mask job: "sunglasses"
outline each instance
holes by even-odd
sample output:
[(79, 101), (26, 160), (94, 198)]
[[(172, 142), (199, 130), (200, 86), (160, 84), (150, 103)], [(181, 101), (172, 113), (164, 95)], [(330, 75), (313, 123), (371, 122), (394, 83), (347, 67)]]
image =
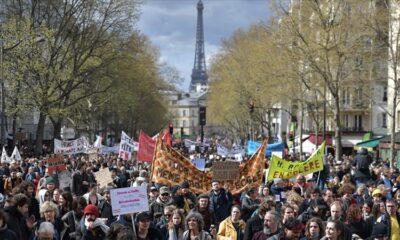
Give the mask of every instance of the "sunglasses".
[(162, 196), (169, 196), (169, 193), (164, 193), (162, 194), (160, 195)]
[(166, 217), (171, 217), (173, 215), (171, 214), (165, 214)]

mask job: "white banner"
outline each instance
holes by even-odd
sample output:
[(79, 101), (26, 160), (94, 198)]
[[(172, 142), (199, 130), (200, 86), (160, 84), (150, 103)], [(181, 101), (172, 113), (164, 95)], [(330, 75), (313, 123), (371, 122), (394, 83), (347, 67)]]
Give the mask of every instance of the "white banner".
[(15, 146), (12, 154), (10, 158), (13, 160), (17, 160), (18, 161), (22, 160), (22, 158), (17, 147), (18, 146)]
[(73, 140), (69, 141), (65, 141), (56, 139), (54, 139), (54, 153), (57, 154), (61, 154), (65, 155), (81, 153), (85, 153), (89, 146), (89, 141), (84, 137), (80, 137), (80, 138)]
[(114, 216), (126, 214), (130, 214), (138, 212), (148, 211), (149, 209), (147, 191), (145, 187), (132, 187), (128, 188), (111, 189), (110, 193), (111, 197), (112, 213)]
[(11, 161), (11, 160), (8, 156), (4, 146), (3, 147), (1, 158), (1, 163), (10, 163)]
[(124, 160), (130, 160), (132, 157), (132, 153), (134, 150), (134, 143), (132, 139), (123, 131), (122, 130), (120, 146), (119, 151), (119, 157), (123, 159)]
[(117, 154), (119, 153), (120, 145), (118, 144), (112, 147), (102, 146), (100, 149), (100, 153), (105, 155), (108, 154), (113, 153)]

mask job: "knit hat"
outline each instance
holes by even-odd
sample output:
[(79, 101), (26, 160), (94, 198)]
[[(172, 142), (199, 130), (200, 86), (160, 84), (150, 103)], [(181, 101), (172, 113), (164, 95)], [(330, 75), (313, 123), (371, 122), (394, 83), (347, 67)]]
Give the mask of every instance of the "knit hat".
[(382, 191), (378, 188), (374, 190), (372, 194), (373, 198), (375, 195), (383, 195)]
[(95, 215), (97, 219), (98, 215), (99, 217), (99, 212), (96, 206), (92, 204), (90, 204), (86, 206), (84, 210), (84, 214), (85, 216), (88, 215)]
[(186, 181), (185, 181), (181, 184), (181, 188), (189, 188), (190, 186), (188, 182)]
[(50, 176), (46, 178), (46, 184), (55, 184), (55, 181), (53, 177)]

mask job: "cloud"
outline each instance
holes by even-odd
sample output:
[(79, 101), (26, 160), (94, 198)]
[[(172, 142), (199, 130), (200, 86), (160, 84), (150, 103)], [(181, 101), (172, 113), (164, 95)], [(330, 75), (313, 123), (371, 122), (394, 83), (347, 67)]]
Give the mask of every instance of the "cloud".
[[(197, 13), (197, 0), (146, 0), (142, 6), (141, 10), (142, 14), (138, 26), (141, 31), (150, 38), (151, 42), (160, 49), (161, 59), (171, 66), (177, 69), (185, 80), (184, 85), (180, 88), (187, 91), (190, 81), (190, 77), (194, 62)], [(229, 38), (236, 30), (248, 28), (251, 24), (266, 20), (269, 14), (268, 5), (268, 0), (203, 0), (204, 8), (203, 12), (206, 61), (207, 68), (209, 68), (209, 61), (212, 55), (218, 52), (221, 46), (221, 40)]]

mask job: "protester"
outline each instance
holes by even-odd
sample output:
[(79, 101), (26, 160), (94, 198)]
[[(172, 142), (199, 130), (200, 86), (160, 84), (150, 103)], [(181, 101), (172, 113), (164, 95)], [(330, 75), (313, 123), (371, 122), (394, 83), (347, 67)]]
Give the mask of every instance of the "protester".
[(116, 218), (113, 215), (112, 210), (111, 199), (110, 190), (113, 189), (111, 186), (110, 187), (106, 187), (103, 191), (103, 198), (100, 202), (98, 206), (98, 207), (100, 214), (100, 218), (107, 219), (107, 225), (110, 226), (112, 222), (114, 222)]
[(169, 221), (167, 225), (163, 226), (160, 231), (162, 236), (162, 240), (177, 240), (182, 239), (184, 231), (185, 231), (185, 225), (184, 218), (185, 218), (183, 210), (179, 209), (175, 209), (171, 215), (171, 220)]
[(325, 233), (324, 224), (320, 218), (318, 217), (314, 217), (310, 219), (309, 219), (307, 223), (306, 224), (304, 237), (300, 239), (302, 240), (317, 240), (321, 239), (324, 235)]
[(66, 223), (68, 227), (69, 237), (71, 239), (75, 239), (77, 240), (81, 238), (80, 223), (83, 217), (83, 211), (87, 205), (86, 200), (82, 197), (75, 197), (77, 198), (73, 199), (72, 206), (72, 210), (67, 213), (63, 216), (62, 217), (62, 221)]
[(216, 219), (215, 214), (210, 209), (209, 203), (209, 199), (208, 195), (204, 194), (202, 194), (198, 196), (197, 200), (196, 207), (191, 210), (192, 213), (192, 211), (200, 213), (202, 215), (204, 223), (204, 230), (209, 231), (210, 234), (212, 234), (211, 231), (215, 231), (215, 227), (217, 222)]
[(5, 209), (6, 213), (8, 213), (9, 218), (8, 223), (8, 228), (17, 234), (17, 239), (22, 240), (28, 240), (30, 235), (31, 230), (35, 221), (34, 215), (28, 218), (27, 214), (29, 210), (29, 205), (30, 203), (28, 197), (23, 194), (18, 194), (13, 197), (13, 205)]
[(81, 238), (83, 240), (102, 240), (106, 239), (106, 236), (108, 232), (109, 228), (104, 222), (104, 221), (98, 218), (99, 214), (97, 207), (94, 205), (90, 204), (85, 207), (84, 211), (84, 215), (80, 222), (80, 229), (79, 227)]
[(258, 198), (258, 192), (256, 188), (252, 187), (253, 188), (248, 189), (245, 196), (242, 201), (242, 220), (246, 222), (251, 216), (255, 210), (259, 207), (260, 203), (259, 199)]
[(188, 214), (185, 220), (185, 226), (186, 230), (183, 235), (182, 240), (190, 240), (194, 239), (205, 240), (212, 240), (212, 236), (206, 231), (202, 229), (204, 229), (204, 223), (202, 217), (199, 213), (193, 212)]
[(138, 214), (136, 220), (137, 218), (138, 225), (137, 223), (136, 228), (137, 240), (145, 240), (149, 239), (156, 240), (162, 240), (162, 237), (160, 232), (156, 229), (150, 226), (151, 218), (151, 216), (146, 212), (142, 212)]
[(233, 199), (232, 194), (228, 191), (230, 190), (225, 189), (220, 186), (220, 182), (217, 180), (213, 180), (212, 183), (212, 189), (210, 193), (209, 192), (210, 206), (210, 210), (214, 213), (216, 217), (217, 225), (222, 221), (228, 217), (230, 213), (231, 207), (233, 203)]
[(164, 212), (164, 210), (165, 206), (173, 204), (172, 203), (171, 197), (170, 195), (170, 191), (168, 187), (164, 186), (160, 188), (160, 194), (157, 199), (157, 200), (152, 203), (149, 207), (149, 213), (152, 218), (152, 219), (155, 224), (159, 222)]
[(242, 240), (244, 237), (244, 233), (246, 225), (246, 224), (241, 218), (241, 210), (240, 206), (234, 205), (231, 211), (231, 215), (219, 224), (219, 226), (217, 236), (218, 239), (229, 239), (229, 238)]
[(45, 201), (40, 208), (41, 220), (40, 218), (34, 227), (33, 233), (34, 232), (36, 236), (39, 236), (38, 230), (43, 222), (47, 222), (51, 223), (54, 227), (54, 235), (55, 239), (63, 240), (65, 239), (69, 239), (69, 235), (68, 228), (60, 218), (58, 217), (59, 213), (58, 207), (54, 202), (50, 201)]
[(6, 213), (2, 210), (0, 210), (0, 239), (9, 240), (18, 240), (17, 235), (15, 232), (8, 228), (8, 224), (7, 226), (8, 221), (8, 217)]
[(294, 218), (290, 218), (284, 223), (283, 224), (282, 229), (279, 233), (279, 234), (274, 235), (271, 237), (267, 239), (269, 240), (296, 240), (300, 239), (304, 226), (299, 220)]
[(343, 223), (337, 220), (328, 220), (326, 224), (325, 235), (325, 236), (320, 239), (323, 240), (341, 240), (348, 239), (344, 237), (344, 228)]

